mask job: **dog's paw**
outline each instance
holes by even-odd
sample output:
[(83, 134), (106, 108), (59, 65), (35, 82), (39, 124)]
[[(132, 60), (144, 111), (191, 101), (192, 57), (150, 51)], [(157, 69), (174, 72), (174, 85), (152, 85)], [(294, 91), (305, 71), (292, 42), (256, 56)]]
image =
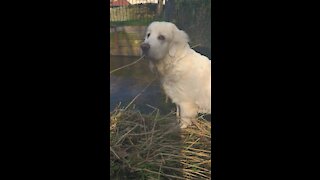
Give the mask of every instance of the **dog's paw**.
[(181, 121), (180, 124), (179, 124), (181, 129), (185, 129), (186, 128), (192, 124), (192, 121)]
[(180, 128), (183, 129), (187, 128), (188, 126), (188, 124), (180, 123)]

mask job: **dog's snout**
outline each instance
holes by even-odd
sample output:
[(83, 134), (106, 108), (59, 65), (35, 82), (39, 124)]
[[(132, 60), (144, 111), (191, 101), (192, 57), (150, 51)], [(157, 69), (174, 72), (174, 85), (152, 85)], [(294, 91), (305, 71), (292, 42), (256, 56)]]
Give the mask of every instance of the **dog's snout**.
[(150, 45), (147, 43), (142, 43), (144, 44), (140, 44), (142, 45), (140, 46), (143, 51), (146, 52), (150, 49)]

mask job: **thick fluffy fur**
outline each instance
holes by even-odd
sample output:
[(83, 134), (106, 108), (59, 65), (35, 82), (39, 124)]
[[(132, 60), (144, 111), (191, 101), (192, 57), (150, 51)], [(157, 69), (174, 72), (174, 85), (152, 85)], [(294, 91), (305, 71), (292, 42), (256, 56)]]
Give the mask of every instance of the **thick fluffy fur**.
[(142, 51), (150, 61), (150, 69), (159, 76), (161, 83), (166, 94), (177, 107), (177, 114), (180, 119), (180, 124), (181, 128), (185, 128), (193, 122), (196, 118), (198, 113), (211, 113), (211, 60), (191, 49), (188, 43), (188, 35), (183, 31), (178, 29), (174, 24), (167, 22), (153, 22), (148, 26), (144, 42), (141, 46), (142, 47)]

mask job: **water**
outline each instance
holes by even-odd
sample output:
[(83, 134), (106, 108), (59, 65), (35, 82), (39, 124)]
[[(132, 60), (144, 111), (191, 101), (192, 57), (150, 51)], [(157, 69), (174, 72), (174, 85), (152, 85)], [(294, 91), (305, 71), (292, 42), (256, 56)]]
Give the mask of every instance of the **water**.
[[(152, 81), (155, 79), (155, 75), (150, 71), (147, 60), (145, 59), (133, 65), (117, 71), (110, 75), (110, 112), (121, 102), (121, 107), (125, 107), (140, 93), (142, 94), (134, 101), (133, 105), (143, 113), (148, 113), (153, 111), (155, 109), (151, 107), (159, 108), (161, 113), (168, 113), (175, 106), (170, 102), (165, 103), (165, 97), (164, 93), (161, 88), (158, 80)], [(110, 56), (110, 71), (136, 61), (140, 57)], [(141, 92), (151, 81), (152, 83), (145, 91), (141, 93)]]
[[(110, 75), (110, 112), (121, 102), (121, 107), (125, 107), (152, 81), (155, 79), (155, 75), (150, 71), (147, 60), (144, 59), (133, 65), (120, 70), (116, 71)], [(166, 104), (166, 98), (163, 91), (161, 88), (158, 78), (134, 101), (133, 105), (143, 113), (148, 113), (153, 111), (154, 109), (149, 106), (151, 106), (159, 109), (161, 113), (169, 113), (172, 109), (173, 111), (175, 107), (169, 100)], [(123, 66), (131, 63), (139, 59), (139, 57), (112, 56), (111, 56), (110, 57), (110, 71)], [(207, 48), (197, 47), (195, 50), (208, 57), (211, 58), (211, 50)]]

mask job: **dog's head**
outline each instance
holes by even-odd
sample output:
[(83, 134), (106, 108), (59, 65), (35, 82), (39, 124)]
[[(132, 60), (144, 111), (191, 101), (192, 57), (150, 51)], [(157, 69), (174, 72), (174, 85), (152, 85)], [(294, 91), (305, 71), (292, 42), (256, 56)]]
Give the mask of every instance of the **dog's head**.
[(165, 58), (168, 56), (172, 57), (176, 57), (184, 51), (186, 46), (188, 43), (189, 39), (187, 34), (183, 31), (178, 29), (173, 23), (167, 22), (153, 22), (147, 28), (144, 42), (141, 45), (142, 54), (147, 55), (145, 56), (153, 60), (160, 60)]

